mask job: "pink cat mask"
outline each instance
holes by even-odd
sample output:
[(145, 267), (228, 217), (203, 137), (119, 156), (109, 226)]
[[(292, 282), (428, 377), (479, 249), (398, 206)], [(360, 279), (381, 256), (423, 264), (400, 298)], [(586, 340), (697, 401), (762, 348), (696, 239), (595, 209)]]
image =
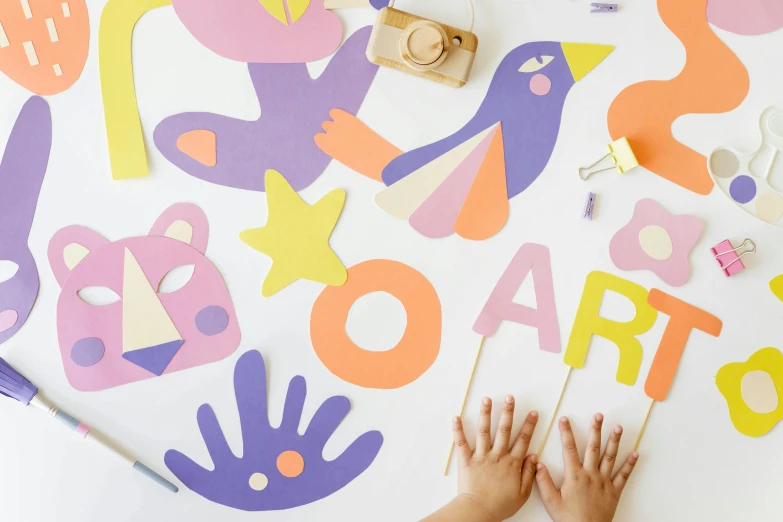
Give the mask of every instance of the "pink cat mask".
[[(61, 288), (57, 309), (57, 325), (60, 349), (67, 378), (74, 388), (84, 391), (96, 391), (217, 361), (233, 353), (239, 345), (240, 332), (231, 298), (218, 269), (204, 256), (209, 234), (207, 218), (201, 209), (193, 204), (179, 203), (170, 207), (160, 215), (147, 236), (128, 238), (112, 242), (90, 229), (76, 225), (63, 228), (51, 238), (48, 249), (49, 263)], [(192, 276), (176, 288), (162, 286), (165, 277), (177, 270), (185, 279), (192, 268)], [(95, 303), (86, 297), (85, 288), (105, 297)]]

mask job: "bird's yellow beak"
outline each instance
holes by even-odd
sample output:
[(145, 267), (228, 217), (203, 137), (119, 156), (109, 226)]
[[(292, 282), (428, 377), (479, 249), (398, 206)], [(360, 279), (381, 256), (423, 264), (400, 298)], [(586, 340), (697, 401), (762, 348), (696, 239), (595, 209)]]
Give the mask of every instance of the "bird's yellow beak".
[(561, 46), (572, 75), (575, 81), (579, 81), (602, 61), (614, 50), (614, 46), (597, 44), (569, 43), (563, 42)]
[(366, 7), (370, 7), (371, 5), (369, 0), (324, 0), (324, 7), (330, 10), (334, 9), (347, 8)]

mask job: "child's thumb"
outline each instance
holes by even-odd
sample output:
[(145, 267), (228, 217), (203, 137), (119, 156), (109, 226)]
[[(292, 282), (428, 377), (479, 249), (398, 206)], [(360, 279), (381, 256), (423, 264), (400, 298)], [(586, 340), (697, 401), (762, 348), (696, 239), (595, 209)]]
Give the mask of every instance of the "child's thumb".
[(535, 478), (543, 501), (546, 506), (560, 499), (559, 493), (547, 468), (543, 463), (539, 462), (538, 464)]

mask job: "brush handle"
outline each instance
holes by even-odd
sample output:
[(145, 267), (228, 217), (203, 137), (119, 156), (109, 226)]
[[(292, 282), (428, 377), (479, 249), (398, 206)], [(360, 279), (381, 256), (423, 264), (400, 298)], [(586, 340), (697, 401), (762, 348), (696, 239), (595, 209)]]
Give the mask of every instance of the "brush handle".
[(33, 398), (29, 404), (45, 411), (50, 415), (54, 417), (83, 438), (91, 440), (104, 448), (121, 459), (125, 464), (130, 466), (168, 490), (177, 493), (179, 488), (161, 476), (136, 459), (105, 436), (58, 408), (39, 392)]

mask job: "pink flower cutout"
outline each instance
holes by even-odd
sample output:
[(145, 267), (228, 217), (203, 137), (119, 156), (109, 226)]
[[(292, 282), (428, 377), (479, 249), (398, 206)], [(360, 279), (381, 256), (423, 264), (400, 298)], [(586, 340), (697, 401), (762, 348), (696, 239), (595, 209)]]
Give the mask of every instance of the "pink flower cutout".
[(680, 286), (687, 282), (690, 276), (689, 254), (701, 234), (702, 224), (698, 217), (690, 215), (672, 215), (653, 199), (642, 199), (636, 204), (632, 219), (614, 235), (609, 246), (611, 259), (617, 268), (628, 271), (646, 269), (651, 271), (666, 283), (672, 286)]

